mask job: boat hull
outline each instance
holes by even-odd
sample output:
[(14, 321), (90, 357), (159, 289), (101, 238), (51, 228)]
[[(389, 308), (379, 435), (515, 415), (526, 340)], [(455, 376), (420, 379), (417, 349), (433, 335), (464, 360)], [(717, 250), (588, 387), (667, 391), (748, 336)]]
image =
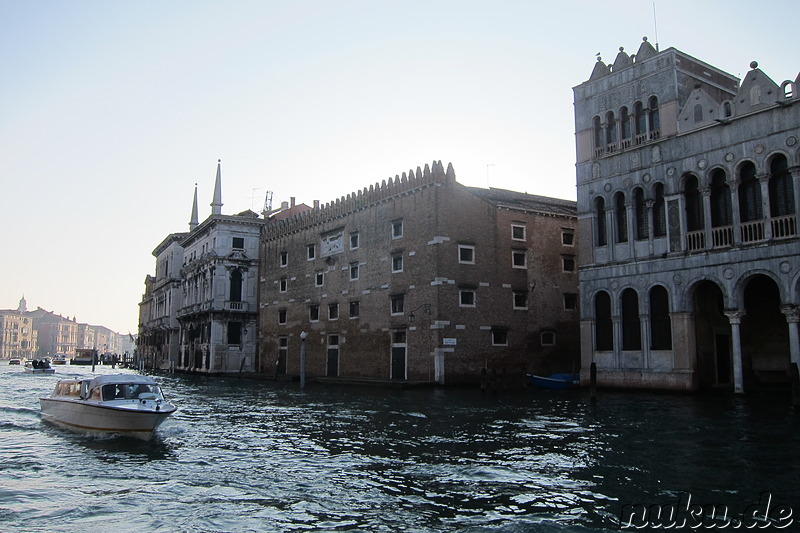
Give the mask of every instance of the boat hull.
[(55, 369), (51, 368), (37, 368), (27, 367), (28, 366), (24, 367), (24, 371), (27, 373), (36, 374), (51, 374), (55, 373)]
[(576, 387), (578, 384), (578, 376), (571, 374), (553, 374), (547, 377), (530, 374), (527, 374), (528, 380), (535, 387), (558, 390)]
[(118, 407), (89, 402), (77, 399), (61, 398), (40, 398), (41, 414), (43, 420), (78, 433), (94, 435), (106, 435), (111, 434), (128, 436), (143, 440), (149, 440), (156, 429), (166, 418), (177, 409), (168, 403), (157, 411), (153, 408), (152, 401), (150, 407), (141, 403), (134, 406)]

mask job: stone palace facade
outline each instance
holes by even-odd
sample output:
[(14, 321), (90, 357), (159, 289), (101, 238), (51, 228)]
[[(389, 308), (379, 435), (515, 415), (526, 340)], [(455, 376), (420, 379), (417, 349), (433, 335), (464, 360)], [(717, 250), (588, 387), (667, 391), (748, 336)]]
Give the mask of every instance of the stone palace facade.
[(797, 308), (800, 303), (800, 267), (797, 211), (800, 204), (800, 80), (775, 83), (754, 63), (742, 80), (673, 48), (659, 52), (645, 39), (634, 57), (621, 50), (610, 66), (599, 59), (588, 81), (574, 87), (580, 263), (582, 381), (588, 382), (592, 363), (596, 364), (598, 385), (688, 390), (720, 388), (741, 391), (788, 383), (791, 363), (800, 363)]

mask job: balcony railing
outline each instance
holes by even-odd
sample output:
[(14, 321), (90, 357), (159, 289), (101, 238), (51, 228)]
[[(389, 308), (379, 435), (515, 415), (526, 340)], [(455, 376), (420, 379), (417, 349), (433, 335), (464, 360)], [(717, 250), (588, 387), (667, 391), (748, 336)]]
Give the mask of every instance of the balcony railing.
[(797, 219), (795, 215), (789, 215), (787, 216), (771, 218), (772, 238), (779, 239), (797, 236)]
[(740, 227), (742, 243), (750, 243), (764, 240), (764, 221), (754, 221), (750, 222), (742, 223)]
[(687, 248), (690, 251), (702, 250), (705, 249), (705, 234), (704, 230), (690, 232), (686, 234)]
[(714, 248), (728, 247), (733, 245), (733, 226), (724, 226), (720, 227), (712, 228), (712, 244)]

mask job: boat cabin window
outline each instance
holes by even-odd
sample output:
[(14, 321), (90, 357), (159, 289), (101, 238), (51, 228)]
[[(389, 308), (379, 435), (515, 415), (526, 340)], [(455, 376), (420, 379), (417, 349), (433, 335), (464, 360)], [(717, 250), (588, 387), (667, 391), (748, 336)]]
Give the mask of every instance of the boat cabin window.
[(71, 382), (58, 382), (56, 389), (56, 395), (65, 396), (74, 396), (76, 397), (80, 395), (80, 391), (81, 385), (79, 381), (73, 381)]
[(104, 401), (123, 399), (136, 399), (144, 397), (153, 397), (153, 395), (158, 395), (159, 390), (157, 386), (145, 384), (110, 384), (102, 386), (102, 396)]

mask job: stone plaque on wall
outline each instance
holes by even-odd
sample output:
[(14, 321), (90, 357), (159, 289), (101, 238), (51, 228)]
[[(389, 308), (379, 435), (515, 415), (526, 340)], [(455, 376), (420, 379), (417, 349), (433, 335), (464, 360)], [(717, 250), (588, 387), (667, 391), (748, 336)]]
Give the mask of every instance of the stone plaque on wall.
[(680, 242), (681, 244), (680, 233), (680, 215), (679, 200), (670, 200), (668, 203), (668, 207), (667, 211), (668, 215), (668, 228), (670, 248), (670, 252), (677, 252), (681, 251)]

